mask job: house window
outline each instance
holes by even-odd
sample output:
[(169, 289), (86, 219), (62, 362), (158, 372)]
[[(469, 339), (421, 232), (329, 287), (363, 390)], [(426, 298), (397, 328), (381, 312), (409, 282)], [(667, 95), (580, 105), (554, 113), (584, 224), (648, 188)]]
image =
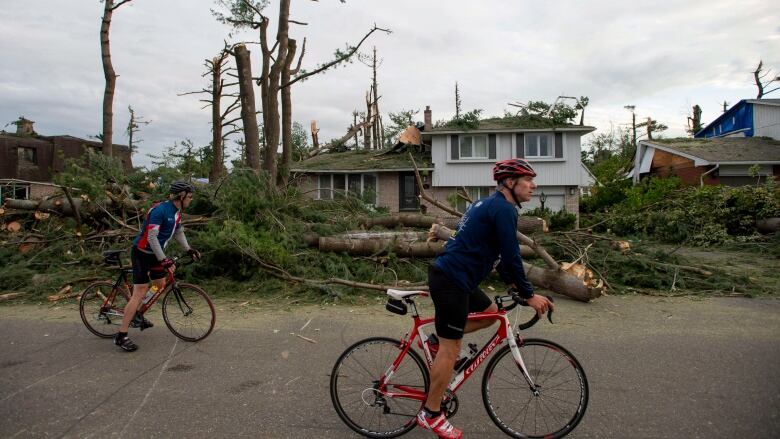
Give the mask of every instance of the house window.
[(539, 134), (527, 133), (525, 136), (525, 158), (548, 158), (553, 157), (553, 134)]
[(347, 195), (355, 197), (360, 197), (365, 202), (369, 204), (376, 204), (376, 193), (377, 179), (374, 174), (320, 174), (318, 177), (318, 199), (327, 200), (343, 198)]
[(18, 156), (19, 164), (26, 165), (38, 165), (37, 154), (37, 149), (33, 148), (25, 147), (18, 147)]
[(462, 159), (488, 159), (488, 140), (486, 135), (467, 135), (459, 137), (459, 157)]
[(30, 187), (28, 184), (10, 183), (6, 184), (0, 185), (0, 205), (2, 205), (5, 199), (9, 198), (16, 199), (20, 199), (24, 200), (29, 199)]
[[(467, 187), (466, 190), (470, 199), (474, 201), (490, 196), (495, 190), (495, 187)], [(470, 205), (466, 200), (459, 196), (458, 195), (456, 203), (456, 209), (461, 212), (465, 212)]]

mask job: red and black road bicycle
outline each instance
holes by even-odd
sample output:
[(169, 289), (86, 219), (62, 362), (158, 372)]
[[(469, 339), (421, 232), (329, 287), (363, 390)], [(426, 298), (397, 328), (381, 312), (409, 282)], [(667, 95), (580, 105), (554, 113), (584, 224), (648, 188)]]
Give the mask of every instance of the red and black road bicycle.
[[(541, 339), (525, 339), (513, 331), (507, 313), (518, 305), (528, 305), (518, 295), (495, 296), (498, 311), (494, 313), (470, 313), (468, 320), (498, 320), (500, 325), (497, 331), (479, 351), (473, 346), (473, 354), (461, 363), (447, 389), (442, 406), (449, 418), (458, 411), (457, 391), (494, 352), (483, 375), (481, 390), (484, 405), (492, 421), (506, 434), (515, 438), (560, 438), (571, 432), (583, 418), (588, 402), (588, 383), (582, 366), (570, 352), (556, 343)], [(416, 426), (416, 416), (425, 401), (429, 385), (429, 369), (433, 361), (426, 327), (434, 322), (434, 318), (420, 319), (413, 297), (429, 295), (423, 291), (403, 291), (387, 290), (389, 298), (387, 309), (403, 315), (410, 309), (414, 324), (410, 332), (402, 339), (375, 337), (362, 340), (347, 348), (334, 365), (330, 381), (331, 399), (338, 415), (353, 431), (372, 438), (389, 438), (405, 434)], [(532, 319), (518, 327), (520, 331), (532, 327), (540, 318), (536, 314)], [(421, 343), (423, 358), (413, 347), (418, 336)]]
[[(165, 324), (174, 335), (183, 340), (194, 342), (204, 339), (212, 332), (215, 324), (215, 308), (207, 294), (198, 286), (177, 281), (172, 271), (168, 271), (165, 287), (155, 292), (142, 302), (134, 317), (134, 323), (141, 322), (145, 313), (162, 297), (162, 314)], [(81, 318), (88, 330), (99, 337), (108, 338), (117, 333), (124, 316), (124, 308), (130, 299), (132, 288), (128, 281), (128, 275), (132, 275), (132, 268), (122, 265), (120, 255), (124, 250), (112, 250), (103, 253), (106, 263), (118, 266), (119, 274), (115, 281), (97, 281), (86, 287), (80, 298), (79, 305)], [(175, 263), (181, 258), (174, 258)]]

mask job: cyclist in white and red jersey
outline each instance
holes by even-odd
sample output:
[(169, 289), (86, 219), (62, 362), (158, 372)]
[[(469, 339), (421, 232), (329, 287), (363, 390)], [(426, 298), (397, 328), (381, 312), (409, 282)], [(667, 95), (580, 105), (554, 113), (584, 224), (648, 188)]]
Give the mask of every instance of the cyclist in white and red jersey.
[(188, 245), (181, 222), (181, 211), (190, 205), (195, 188), (189, 183), (179, 181), (171, 184), (169, 199), (151, 206), (141, 230), (134, 240), (131, 252), (131, 258), (133, 269), (133, 294), (125, 308), (123, 321), (119, 331), (114, 337), (114, 343), (127, 352), (135, 351), (138, 347), (126, 336), (131, 323), (143, 330), (154, 325), (144, 318), (136, 320), (135, 313), (148, 290), (150, 279), (159, 291), (164, 288), (167, 270), (176, 270), (172, 260), (166, 257), (164, 250), (173, 236), (193, 259), (200, 259), (200, 253)]
[(497, 307), (478, 286), (495, 267), (503, 281), (515, 289), (537, 313), (542, 314), (553, 308), (553, 304), (543, 296), (533, 294), (533, 288), (526, 278), (521, 259), (516, 232), (518, 215), (517, 210), (521, 202), (530, 201), (536, 185), (534, 181), (536, 173), (525, 159), (516, 158), (496, 162), (493, 171), (493, 177), (497, 184), (495, 193), (472, 204), (465, 213), (459, 224), (457, 233), (429, 267), (429, 290), (435, 309), (435, 326), (439, 344), (430, 350), (436, 353), (431, 369), (431, 379), (426, 401), (417, 418), (418, 425), (435, 433), (441, 438), (458, 439), (462, 437), (461, 431), (451, 425), (440, 406), (460, 351), (463, 334), (493, 325), (493, 320), (467, 321), (468, 312), (497, 312)]

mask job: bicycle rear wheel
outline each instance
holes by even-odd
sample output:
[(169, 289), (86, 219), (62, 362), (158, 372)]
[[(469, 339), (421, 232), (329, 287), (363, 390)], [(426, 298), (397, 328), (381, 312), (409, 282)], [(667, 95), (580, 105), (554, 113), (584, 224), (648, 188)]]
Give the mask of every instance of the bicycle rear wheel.
[(588, 399), (588, 383), (583, 369), (575, 357), (564, 348), (554, 342), (538, 339), (526, 339), (519, 346), (523, 361), (536, 386), (537, 394), (532, 391), (514, 359), (509, 346), (503, 347), (489, 363), (483, 377), (482, 390), (483, 402), (488, 413), (496, 425), (509, 436), (516, 438), (560, 438), (571, 432), (581, 420), (586, 410)]
[(87, 329), (94, 334), (103, 338), (109, 338), (119, 331), (124, 315), (124, 309), (128, 301), (129, 293), (122, 287), (114, 291), (114, 284), (109, 281), (97, 281), (86, 287), (81, 296), (79, 303), (80, 316)]
[(345, 350), (336, 362), (331, 374), (330, 391), (332, 402), (339, 417), (354, 431), (364, 436), (374, 438), (392, 438), (406, 433), (416, 426), (416, 416), (424, 402), (416, 399), (389, 396), (387, 392), (401, 392), (413, 390), (427, 394), (429, 383), (428, 371), (420, 355), (410, 349), (388, 382), (385, 389), (379, 389), (379, 380), (385, 374), (401, 352), (399, 340), (379, 337), (359, 341)]
[(199, 341), (207, 337), (213, 329), (215, 324), (215, 310), (213, 304), (207, 294), (197, 286), (185, 283), (178, 283), (167, 292), (163, 300), (162, 307), (163, 318), (170, 331), (182, 340), (194, 342)]

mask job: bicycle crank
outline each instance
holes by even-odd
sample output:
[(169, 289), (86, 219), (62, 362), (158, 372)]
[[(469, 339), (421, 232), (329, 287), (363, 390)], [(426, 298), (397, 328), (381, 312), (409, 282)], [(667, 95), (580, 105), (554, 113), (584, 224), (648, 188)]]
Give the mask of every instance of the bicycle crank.
[(441, 407), (445, 414), (446, 418), (450, 418), (456, 414), (458, 410), (459, 406), (459, 402), (457, 396), (448, 389), (447, 389), (443, 398)]

